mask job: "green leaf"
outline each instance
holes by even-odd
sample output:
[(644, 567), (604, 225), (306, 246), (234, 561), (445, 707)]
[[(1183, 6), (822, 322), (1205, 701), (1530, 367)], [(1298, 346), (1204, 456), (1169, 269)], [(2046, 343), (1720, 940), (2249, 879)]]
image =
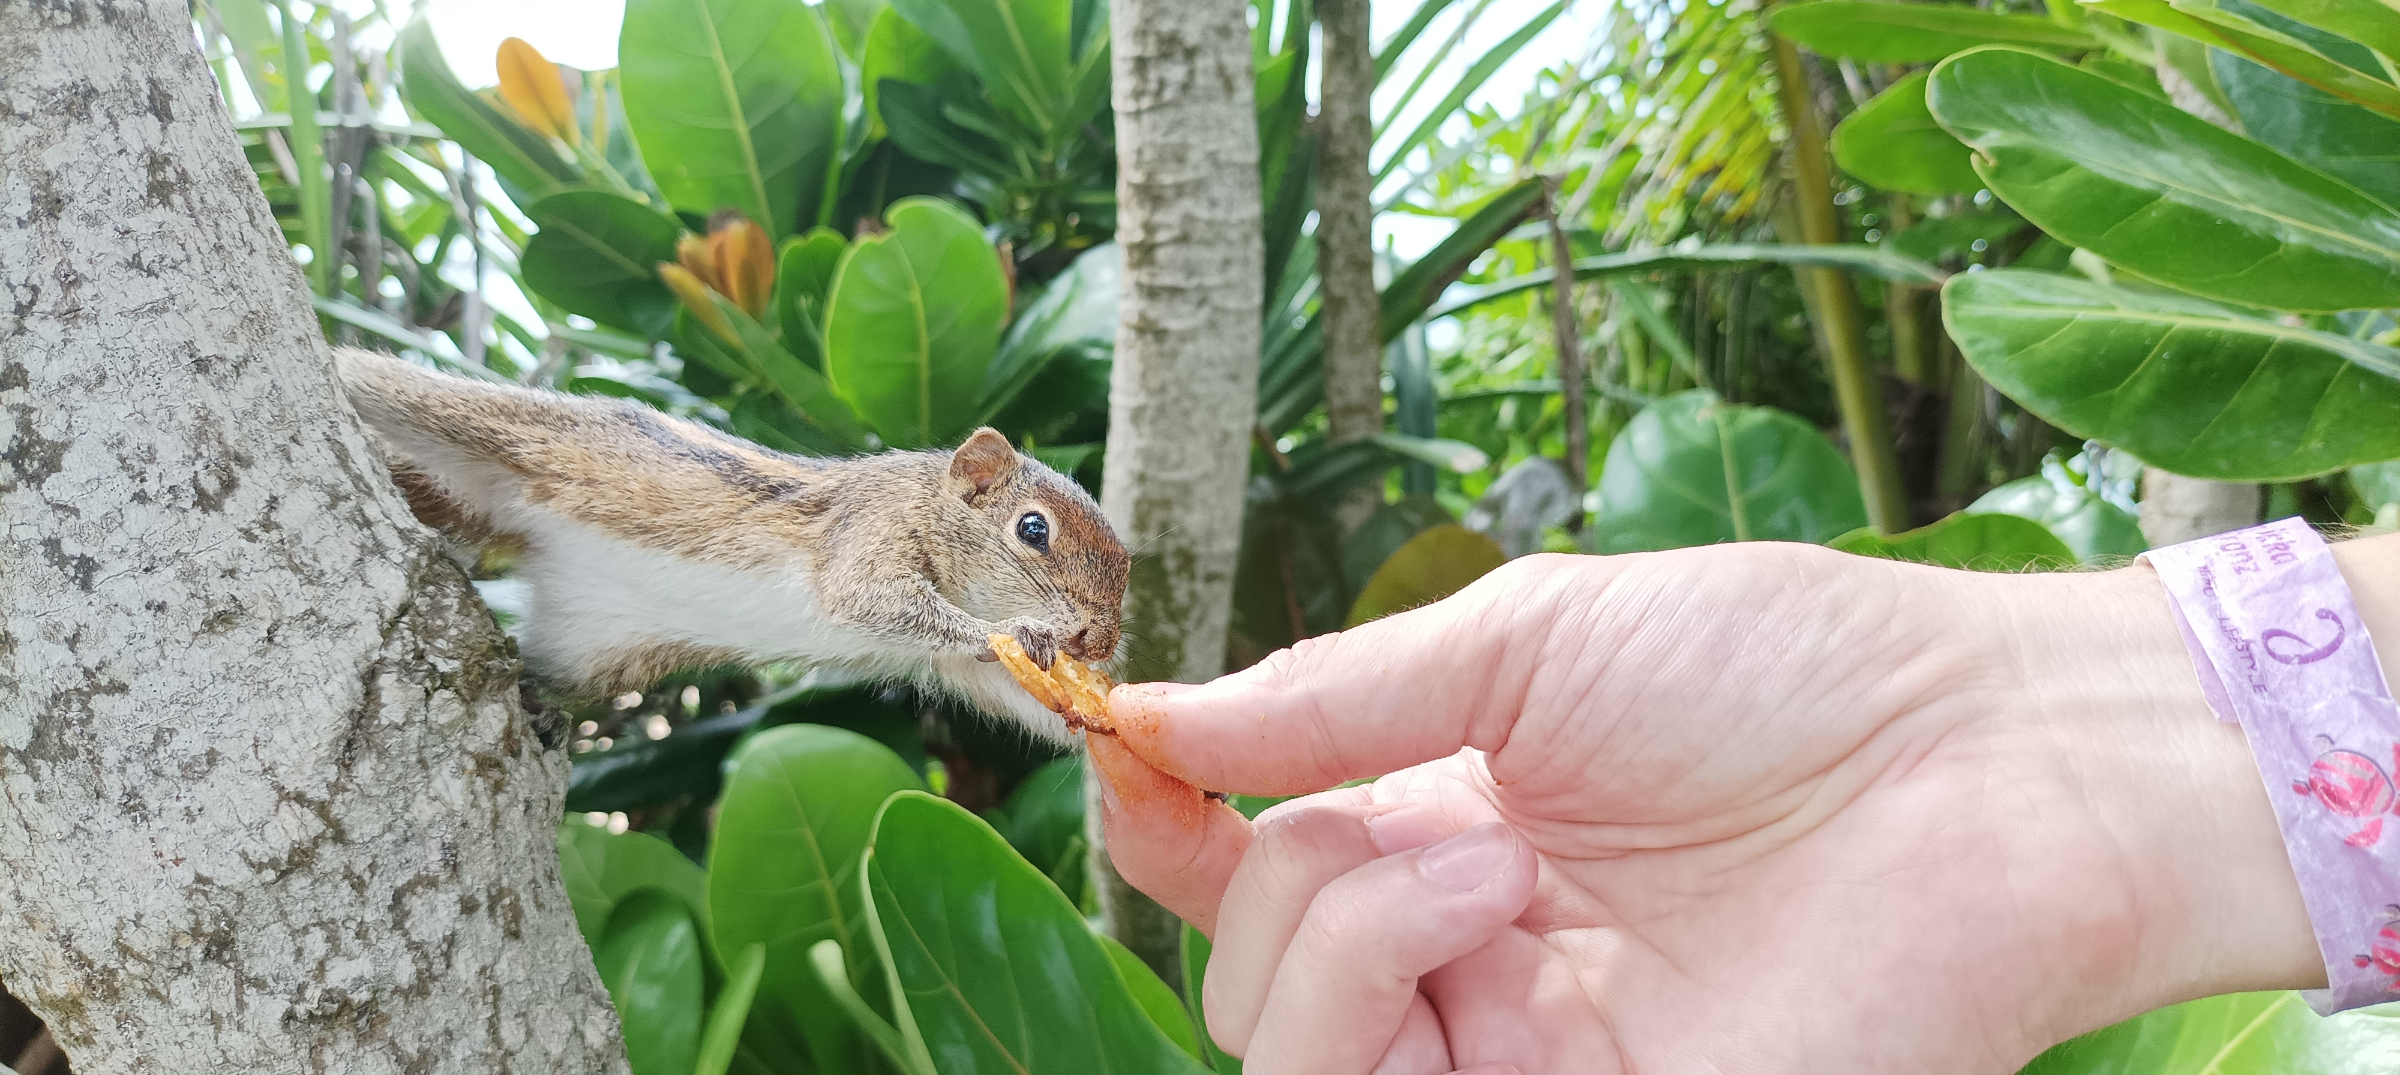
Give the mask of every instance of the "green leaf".
[(654, 889), (635, 892), (612, 912), (594, 960), (617, 1010), (633, 1075), (683, 1075), (694, 1070), (700, 1047), (705, 970), (699, 931), (682, 902)]
[(1212, 950), (1212, 945), (1208, 938), (1187, 924), (1181, 930), (1181, 953), (1184, 971), (1185, 997), (1192, 1024), (1197, 1028), (1204, 1058), (1218, 1075), (1241, 1075), (1242, 1061), (1224, 1052), (1207, 1032), (1203, 996), (1205, 972)]
[[(1951, 257), (1965, 257), (1997, 244), (2029, 226), (2028, 222), (2001, 207), (1995, 211), (1944, 217), (1928, 217), (1886, 237), (1882, 245), (1893, 252), (1930, 263)], [(1981, 249), (1973, 245), (1979, 241), (1985, 244)]]
[(764, 970), (766, 949), (762, 943), (752, 943), (728, 965), (726, 983), (708, 1014), (693, 1071), (695, 1075), (724, 1075), (732, 1061)]
[(932, 1075), (931, 1058), (924, 1056), (921, 1042), (914, 1042), (872, 1008), (853, 986), (847, 960), (839, 943), (827, 938), (816, 942), (808, 952), (810, 966), (834, 1003), (892, 1064), (904, 1072)]
[(1206, 1071), (1164, 1034), (1130, 995), (1113, 962), (1078, 910), (987, 826), (955, 804), (916, 791), (893, 795), (878, 815), (865, 869), (873, 934), (891, 984), (891, 998), (904, 1030), (913, 1025), (942, 1075), (994, 1072), (1108, 1072), (1118, 1075)]
[(1599, 484), (1603, 504), (1595, 529), (1596, 551), (1607, 553), (1668, 549), (1734, 540), (1783, 540), (1822, 542), (1868, 524), (1857, 480), (1846, 460), (1822, 434), (1795, 416), (1773, 408), (1729, 405), (1707, 390), (1695, 389), (1662, 398), (1636, 414), (1610, 445)]
[(944, 48), (957, 63), (975, 73), (992, 101), (1028, 129), (1051, 141), (1080, 127), (1090, 116), (1078, 78), (1093, 56), (1075, 57), (1071, 47), (1072, 0), (894, 0), (893, 8)]
[(850, 56), (863, 58), (864, 50), (870, 47), (872, 27), (889, 10), (884, 0), (827, 0), (823, 8), (828, 27), (842, 50)]
[(2251, 4), (2312, 28), (2352, 41), (2390, 57), (2400, 58), (2400, 10), (2387, 3), (2363, 3), (2356, 0), (2250, 0)]
[(956, 171), (985, 176), (1014, 176), (1019, 171), (1012, 162), (1013, 154), (1008, 146), (955, 123), (944, 113), (941, 89), (888, 79), (878, 85), (878, 115), (887, 128), (892, 142), (912, 157)]
[(562, 822), (557, 833), (561, 874), (575, 918), (588, 946), (598, 949), (602, 932), (618, 905), (640, 890), (656, 890), (670, 893), (683, 902), (697, 920), (708, 921), (705, 875), (699, 867), (668, 842), (641, 832), (613, 834), (578, 817)]
[(1011, 845), (1035, 867), (1049, 874), (1067, 853), (1070, 844), (1083, 834), (1085, 825), (1084, 768), (1081, 755), (1073, 755), (1048, 762), (1019, 781), (999, 810), (1007, 822), (1002, 831)]
[(1351, 607), (1344, 624), (1344, 629), (1448, 597), (1507, 561), (1504, 553), (1490, 538), (1454, 523), (1427, 528), (1402, 545), (1374, 571)]
[(1095, 935), (1118, 970), (1133, 999), (1161, 1032), (1179, 1048), (1196, 1059), (1204, 1060), (1193, 1026), (1180, 998), (1156, 973), (1128, 948), (1108, 935), (1095, 931)]
[(1994, 193), (2049, 234), (2147, 277), (2212, 298), (2299, 310), (2335, 310), (2400, 304), (2400, 215), (2331, 177), (2146, 95), (2043, 56), (2003, 49), (1983, 49), (1956, 56), (1935, 69), (1928, 96), (1933, 111), (1945, 126), (1978, 151), (1977, 168)]
[(784, 343), (813, 368), (823, 369), (823, 314), (832, 279), (848, 243), (837, 231), (820, 226), (801, 236), (789, 237), (780, 248), (773, 304)]
[(2400, 502), (2400, 459), (2352, 467), (2347, 474), (2353, 490), (2364, 504), (2372, 510)]
[(860, 81), (864, 115), (869, 119), (869, 138), (882, 137), (887, 131), (879, 107), (879, 84), (888, 79), (929, 87), (940, 86), (950, 75), (961, 70), (939, 43), (894, 9), (886, 7), (874, 16), (871, 29), (867, 30), (860, 60)]
[(1965, 570), (2004, 572), (2063, 569), (2076, 564), (2076, 556), (2061, 540), (2037, 522), (2010, 514), (1956, 513), (1938, 522), (1886, 538), (1865, 527), (1843, 535), (1828, 543), (1833, 549), (1865, 556), (1930, 564)]
[(2062, 469), (2054, 475), (2050, 465), (2043, 472), (2003, 484), (1984, 494), (1965, 509), (1969, 513), (2014, 515), (2042, 524), (2084, 563), (2097, 563), (2139, 555), (2148, 548), (2137, 517), (2066, 477)]
[(1344, 542), (1341, 556), (1343, 580), (1353, 593), (1363, 589), (1377, 570), (1411, 539), (1430, 529), (1458, 521), (1433, 496), (1418, 494), (1381, 506), (1352, 532)]
[(1966, 358), (1993, 386), (2042, 418), (2083, 438), (2102, 440), (2175, 473), (2222, 480), (2284, 482), (2400, 455), (2400, 381), (2400, 352), (2348, 337), (2256, 319), (2201, 300), (2111, 287), (2073, 277), (2023, 270), (1999, 270), (1957, 275), (1943, 291), (1944, 322)]
[(1569, 0), (1559, 0), (1529, 18), (1512, 34), (1477, 57), (1444, 98), (1428, 111), (1415, 129), (1387, 149), (1384, 161), (1376, 170), (1374, 178), (1379, 185), (1404, 163), (1410, 154), (1431, 139), (1450, 118), (1460, 113), (1470, 97), (1495, 73), (1566, 10)]
[(818, 941), (832, 939), (859, 953), (866, 922), (856, 877), (877, 810), (891, 794), (923, 786), (906, 763), (886, 748), (854, 732), (803, 723), (761, 731), (740, 750), (722, 797), (709, 853), (708, 900), (713, 913), (712, 938), (719, 952), (738, 952), (755, 943), (767, 946), (759, 1003), (797, 1019), (821, 1070), (855, 1070), (865, 1047), (840, 1018), (810, 966), (807, 951)]
[(488, 164), (504, 179), (538, 199), (582, 179), (581, 169), (563, 157), (549, 140), (527, 128), (459, 83), (447, 66), (427, 19), (419, 14), (404, 27), (396, 41), (403, 93), (410, 107), (468, 153)]
[(1937, 124), (1925, 101), (1926, 72), (1920, 71), (1904, 77), (1851, 113), (1835, 129), (1830, 140), (1836, 161), (1849, 174), (1880, 189), (1932, 195), (1975, 192), (1983, 185), (1973, 166), (1969, 149)]
[(603, 324), (654, 339), (663, 338), (672, 327), (674, 298), (657, 276), (657, 264), (674, 260), (679, 223), (655, 210), (616, 193), (596, 190), (570, 190), (546, 196), (526, 209), (540, 229), (525, 246), (520, 266), (522, 281), (544, 299)]
[[(1898, 282), (1939, 285), (1948, 275), (1931, 264), (1868, 244), (1710, 244), (1684, 243), (1661, 249), (1607, 254), (1576, 259), (1573, 264), (1577, 281), (1601, 280), (1657, 272), (1698, 271), (1766, 264), (1831, 267)], [(1552, 272), (1546, 268), (1483, 285), (1460, 289), (1424, 315), (1427, 320), (1453, 315), (1486, 302), (1551, 286)]]
[(2400, 88), (2336, 61), (2300, 39), (2255, 22), (2207, 0), (2082, 0), (2082, 7), (2150, 26), (2219, 48), (2232, 50), (2351, 102), (2400, 119)]
[(1912, 3), (1889, 0), (1818, 0), (1775, 6), (1767, 20), (1772, 32), (1822, 55), (1888, 63), (1934, 62), (1964, 49), (1995, 43), (2079, 51), (2098, 48), (2100, 43), (2087, 34), (2058, 24), (2043, 16), (1999, 14), (1960, 4)]
[(754, 319), (729, 300), (712, 292), (710, 298), (726, 321), (735, 329), (741, 348), (767, 386), (773, 389), (794, 413), (809, 424), (817, 435), (806, 441), (811, 450), (858, 450), (866, 444), (866, 426), (827, 377), (786, 350)]
[(2400, 1070), (2400, 1005), (2380, 1005), (2325, 1019), (2315, 1015), (2296, 992), (2259, 992), (2218, 996), (2161, 1009), (2054, 1046), (2025, 1067), (2019, 1075), (2272, 1075), (2363, 1075)]
[(2390, 207), (2400, 208), (2400, 121), (2346, 102), (2330, 94), (2226, 51), (2211, 50), (2212, 69), (2245, 129), (2253, 139), (2346, 181)]
[(973, 219), (944, 201), (922, 197), (901, 200), (886, 211), (889, 232), (859, 238), (842, 259), (829, 297), (824, 327), (828, 374), (835, 389), (891, 446), (917, 447), (938, 443), (970, 427), (1007, 311), (1007, 286), (996, 254)]
[(1009, 327), (988, 370), (982, 394), (985, 421), (1017, 397), (1052, 360), (1065, 353), (1112, 353), (1117, 327), (1123, 267), (1122, 250), (1113, 242), (1089, 248), (1049, 283)]
[(830, 171), (842, 140), (843, 77), (832, 40), (815, 10), (790, 0), (627, 0), (619, 42), (624, 109), (648, 170), (661, 193), (680, 211), (704, 216), (732, 206), (779, 238), (821, 220)]

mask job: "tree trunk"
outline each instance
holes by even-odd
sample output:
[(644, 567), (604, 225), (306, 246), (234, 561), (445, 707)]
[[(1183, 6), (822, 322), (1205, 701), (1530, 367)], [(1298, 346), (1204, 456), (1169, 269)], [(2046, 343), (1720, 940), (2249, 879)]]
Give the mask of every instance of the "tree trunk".
[(463, 577), (411, 518), (337, 391), (304, 284), (240, 150), (194, 42), (183, 0), (0, 4), (0, 410), (0, 516), (10, 528), (0, 570), (0, 977), (41, 1015), (81, 1072), (623, 1072), (616, 1022), (569, 914), (554, 847), (567, 761), (517, 706), (516, 661)]
[(1586, 411), (1588, 379), (1578, 327), (1578, 315), (1573, 302), (1574, 269), (1571, 243), (1558, 215), (1559, 182), (1553, 177), (1549, 179), (1541, 208), (1547, 226), (1552, 276), (1551, 312), (1557, 372), (1561, 387), (1565, 466), (1574, 497), (1565, 526), (1569, 532), (1580, 532), (1584, 521), (1583, 498), (1589, 489), (1589, 423)]
[[(1384, 430), (1379, 296), (1374, 281), (1372, 178), (1369, 158), (1372, 140), (1371, 97), (1375, 82), (1369, 24), (1369, 0), (1321, 0), (1316, 9), (1323, 45), (1320, 107), (1316, 122), (1321, 150), (1316, 199), (1318, 218), (1316, 229), (1323, 323), (1323, 376), (1328, 416), (1328, 443), (1337, 444), (1369, 438)], [(1379, 483), (1357, 489), (1335, 512), (1344, 532), (1355, 530), (1384, 500)]]
[[(1262, 225), (1250, 42), (1243, 0), (1111, 0), (1113, 92), (1119, 160), (1117, 238), (1125, 257), (1125, 280), (1116, 348), (1102, 503), (1134, 558), (1125, 609), (1126, 678), (1202, 681), (1222, 672), (1256, 398), (1263, 297)], [(1171, 982), (1180, 980), (1177, 921), (1116, 878), (1103, 853), (1090, 856), (1110, 931)], [(1102, 847), (1094, 808), (1091, 847)]]

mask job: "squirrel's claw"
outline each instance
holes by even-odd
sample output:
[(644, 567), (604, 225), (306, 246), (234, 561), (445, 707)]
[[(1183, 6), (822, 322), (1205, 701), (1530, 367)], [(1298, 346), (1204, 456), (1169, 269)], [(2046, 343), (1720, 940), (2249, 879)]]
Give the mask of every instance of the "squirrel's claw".
[(1057, 633), (1047, 626), (1038, 624), (1019, 624), (1013, 628), (1012, 633), (1036, 667), (1046, 670), (1054, 666), (1057, 660), (1060, 643)]

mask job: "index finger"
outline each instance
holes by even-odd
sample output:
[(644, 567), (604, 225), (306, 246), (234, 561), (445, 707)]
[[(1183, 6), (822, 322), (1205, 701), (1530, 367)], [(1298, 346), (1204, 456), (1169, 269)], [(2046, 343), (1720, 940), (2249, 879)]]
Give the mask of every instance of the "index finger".
[(1603, 557), (1536, 556), (1510, 562), (1449, 599), (1339, 633), (1308, 639), (1240, 672), (1203, 684), (1130, 684), (1116, 688), (1109, 706), (1124, 745), (1156, 767), (1202, 788), (1262, 795), (1299, 794), (1449, 756), (1464, 746), (1495, 750), (1512, 728), (1546, 638), (1549, 607), (1595, 585), (1613, 570)]

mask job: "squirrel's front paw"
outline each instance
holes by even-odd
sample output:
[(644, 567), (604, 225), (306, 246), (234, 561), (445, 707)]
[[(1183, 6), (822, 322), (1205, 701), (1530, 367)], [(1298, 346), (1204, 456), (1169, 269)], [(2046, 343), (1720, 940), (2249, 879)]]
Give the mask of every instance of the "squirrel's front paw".
[[(1062, 634), (1054, 628), (1039, 621), (1019, 618), (998, 625), (1012, 635), (1031, 661), (1039, 668), (1046, 670), (1054, 665), (1062, 644)], [(976, 656), (978, 660), (986, 662), (996, 661), (997, 657), (987, 643)]]

